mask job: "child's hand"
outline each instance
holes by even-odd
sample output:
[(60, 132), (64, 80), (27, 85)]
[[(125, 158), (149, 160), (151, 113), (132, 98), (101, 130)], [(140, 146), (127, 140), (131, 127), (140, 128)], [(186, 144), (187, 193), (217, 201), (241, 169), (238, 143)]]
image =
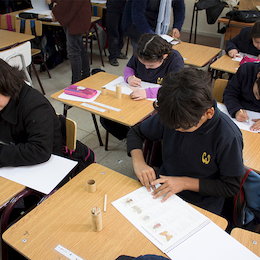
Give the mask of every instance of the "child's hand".
[(134, 76), (129, 76), (127, 79), (128, 84), (129, 84), (134, 87), (137, 87), (141, 85), (141, 79)]
[[(149, 166), (145, 163), (141, 163), (135, 164), (133, 163), (135, 173), (138, 178), (142, 184), (142, 185), (146, 187), (149, 192), (151, 191), (150, 186), (152, 181), (153, 182), (156, 178), (156, 176), (153, 168)], [(155, 189), (155, 186), (152, 186), (153, 190)]]
[(184, 186), (185, 179), (184, 177), (180, 177), (166, 176), (160, 175), (160, 178), (152, 182), (153, 185), (160, 183), (162, 184), (159, 188), (155, 189), (152, 193), (154, 199), (155, 199), (161, 196), (166, 195), (162, 200), (162, 202), (166, 201), (171, 195), (176, 194), (184, 190), (185, 184)]
[(143, 100), (141, 99), (146, 99), (147, 97), (145, 89), (135, 88), (131, 87), (129, 88), (133, 91), (130, 95), (130, 96), (134, 101)]
[(229, 51), (228, 54), (231, 58), (235, 58), (238, 54), (238, 50), (237, 49), (233, 49)]
[(165, 196), (164, 197), (161, 202), (163, 202), (167, 200), (171, 195), (176, 194), (182, 191), (187, 190), (193, 191), (195, 192), (199, 192), (199, 179), (195, 178), (187, 177), (179, 177), (167, 176), (159, 175), (160, 178), (152, 182), (151, 185), (155, 185), (159, 183), (161, 184), (161, 186), (153, 191), (152, 194), (154, 199), (155, 199), (161, 196)]
[(251, 120), (255, 122), (250, 128), (251, 131), (256, 131), (260, 130), (260, 119), (253, 119)]
[(46, 4), (50, 5), (52, 3), (51, 0), (45, 0)]
[(243, 121), (249, 120), (249, 118), (247, 114), (246, 110), (243, 110), (241, 109), (237, 111), (235, 115), (236, 120), (240, 122), (245, 122)]

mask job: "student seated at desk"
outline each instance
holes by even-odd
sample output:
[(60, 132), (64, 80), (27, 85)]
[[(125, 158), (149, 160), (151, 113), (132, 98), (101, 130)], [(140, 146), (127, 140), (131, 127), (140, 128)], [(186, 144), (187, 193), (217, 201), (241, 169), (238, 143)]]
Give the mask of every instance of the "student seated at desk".
[[(177, 73), (171, 73), (166, 76), (158, 93), (158, 102), (154, 104), (158, 113), (130, 129), (127, 136), (127, 151), (132, 157), (134, 170), (141, 183), (150, 191), (152, 186), (154, 199), (162, 196), (162, 202), (166, 201), (171, 195), (176, 194), (188, 202), (217, 214), (221, 213), (225, 198), (234, 197), (239, 190), (241, 177), (244, 173), (242, 153), (243, 145), (242, 135), (238, 127), (224, 114), (219, 110), (213, 97), (209, 76), (206, 72), (193, 68), (185, 68)], [(153, 168), (147, 165), (144, 159), (142, 148), (144, 139), (155, 141), (163, 140), (162, 155), (163, 163), (159, 171), (158, 179)], [(155, 185), (160, 183), (162, 185), (155, 190)]]
[(260, 59), (260, 20), (256, 21), (253, 27), (251, 27), (243, 28), (239, 34), (229, 41), (227, 42), (225, 51), (230, 57), (235, 58), (238, 54), (238, 52), (241, 52), (249, 54), (256, 56)]
[(24, 74), (16, 68), (11, 66), (0, 58), (0, 167), (7, 166), (21, 166), (38, 164), (47, 161), (52, 154), (62, 155), (62, 135), (60, 126), (60, 122), (53, 108), (47, 99), (41, 93), (27, 85), (24, 81)]
[[(236, 73), (228, 83), (224, 91), (223, 95), (224, 103), (226, 106), (230, 115), (238, 120), (238, 121), (243, 122), (249, 119), (247, 113), (245, 109), (257, 112), (260, 112), (260, 63), (253, 63), (249, 62), (241, 65)], [(258, 119), (251, 119), (257, 123), (252, 125), (250, 129), (255, 131), (260, 129), (260, 114)]]
[[(143, 34), (138, 43), (138, 47), (136, 53), (131, 58), (124, 70), (124, 78), (126, 82), (132, 86), (133, 91), (130, 95), (133, 100), (140, 100), (148, 98), (156, 98), (159, 87), (146, 89), (140, 89), (141, 81), (144, 81), (157, 84), (161, 84), (165, 75), (166, 75), (170, 72), (177, 72), (184, 67), (184, 62), (182, 57), (178, 51), (172, 49), (172, 45), (156, 34)], [(113, 135), (120, 140), (125, 139), (129, 128), (104, 118), (100, 118), (102, 126), (106, 129)]]

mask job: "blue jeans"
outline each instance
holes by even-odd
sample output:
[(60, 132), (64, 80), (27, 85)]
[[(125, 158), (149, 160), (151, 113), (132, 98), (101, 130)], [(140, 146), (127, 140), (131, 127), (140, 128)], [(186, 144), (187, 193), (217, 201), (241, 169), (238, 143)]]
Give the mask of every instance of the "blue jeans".
[(82, 35), (70, 35), (68, 32), (68, 27), (64, 27), (64, 31), (66, 35), (67, 47), (68, 58), (69, 58), (71, 62), (72, 78), (72, 84), (81, 80), (89, 76), (90, 76), (90, 70), (89, 59), (88, 54), (85, 47), (83, 43)]

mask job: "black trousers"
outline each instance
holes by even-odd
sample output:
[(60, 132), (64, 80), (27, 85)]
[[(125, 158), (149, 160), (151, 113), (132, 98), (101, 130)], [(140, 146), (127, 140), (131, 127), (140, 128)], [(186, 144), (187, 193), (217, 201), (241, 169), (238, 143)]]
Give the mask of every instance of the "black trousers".
[(124, 45), (124, 35), (122, 25), (122, 18), (123, 14), (114, 12), (107, 11), (106, 16), (106, 27), (108, 35), (108, 50), (110, 55), (109, 56), (109, 60), (116, 59), (120, 53)]
[(117, 139), (122, 140), (127, 137), (127, 134), (129, 130), (129, 127), (123, 125), (107, 119), (102, 117), (100, 117), (100, 121), (103, 127), (110, 133), (117, 138)]

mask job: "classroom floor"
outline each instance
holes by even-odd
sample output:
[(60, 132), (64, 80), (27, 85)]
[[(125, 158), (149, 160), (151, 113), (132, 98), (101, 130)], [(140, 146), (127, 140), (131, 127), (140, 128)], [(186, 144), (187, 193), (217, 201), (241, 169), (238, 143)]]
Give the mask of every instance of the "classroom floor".
[[(76, 108), (71, 108), (68, 112), (68, 117), (77, 122), (77, 139), (79, 140), (91, 148), (96, 153), (96, 162), (116, 171), (136, 179), (132, 166), (131, 159), (126, 153), (126, 141), (119, 141), (111, 135), (109, 135), (108, 151), (105, 151), (104, 147), (100, 146), (98, 140), (95, 130), (91, 115), (89, 112)], [(53, 100), (50, 96), (54, 93), (70, 85), (71, 79), (71, 74), (70, 61), (66, 60), (50, 71), (52, 79), (49, 78), (46, 72), (41, 72), (39, 75), (46, 93), (46, 97), (51, 102), (57, 113), (63, 113), (63, 103)], [(108, 73), (114, 74), (119, 76), (123, 76), (123, 72), (128, 60), (118, 60), (120, 65), (116, 67), (109, 64), (108, 57), (103, 55), (104, 61), (104, 67), (101, 66), (101, 62), (97, 46), (93, 46), (93, 62), (91, 65), (91, 70), (95, 68), (100, 68), (104, 70)], [(216, 38), (201, 36), (197, 36), (197, 43), (214, 47), (219, 47), (220, 43), (220, 38)], [(97, 119), (103, 142), (105, 142), (105, 129), (100, 125), (98, 115)], [(34, 73), (32, 73), (33, 86), (40, 91), (40, 88)], [(189, 41), (189, 33), (182, 33), (182, 41)], [(132, 46), (129, 44), (128, 53), (128, 58), (130, 58), (132, 54)], [(125, 54), (126, 44), (122, 51)]]

